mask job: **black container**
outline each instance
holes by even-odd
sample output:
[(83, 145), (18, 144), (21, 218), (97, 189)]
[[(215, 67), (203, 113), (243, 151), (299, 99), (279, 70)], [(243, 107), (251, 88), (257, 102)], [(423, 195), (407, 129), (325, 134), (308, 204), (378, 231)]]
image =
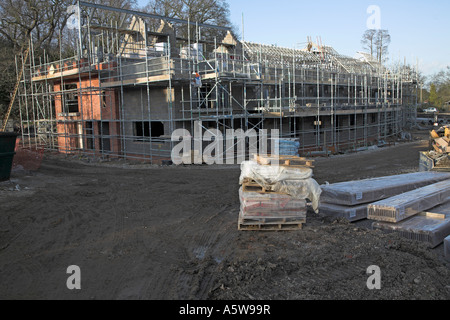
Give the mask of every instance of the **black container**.
[(0, 132), (0, 181), (5, 181), (10, 179), (10, 177), (15, 151), (16, 140), (18, 135), (17, 133), (4, 132)]

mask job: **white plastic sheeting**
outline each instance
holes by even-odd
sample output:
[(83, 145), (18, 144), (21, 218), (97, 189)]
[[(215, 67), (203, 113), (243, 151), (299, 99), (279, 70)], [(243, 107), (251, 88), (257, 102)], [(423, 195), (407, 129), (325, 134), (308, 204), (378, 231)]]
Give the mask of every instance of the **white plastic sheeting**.
[(450, 235), (448, 236), (444, 239), (444, 251), (445, 259), (450, 262)]
[(368, 179), (356, 181), (351, 181), (320, 186), (322, 187), (321, 202), (328, 203), (346, 205), (350, 206), (378, 201), (384, 199), (428, 185), (450, 178), (450, 173), (436, 172), (418, 172), (412, 173)]
[(306, 218), (307, 207), (305, 199), (296, 199), (288, 195), (272, 193), (262, 194), (255, 192), (244, 192), (241, 187), (239, 191), (239, 194), (241, 206), (241, 216), (245, 218), (290, 218), (288, 217), (297, 218)]
[(429, 243), (428, 244), (433, 248), (437, 246), (443, 242), (444, 238), (450, 234), (450, 214), (443, 214), (442, 217), (440, 215), (432, 213), (422, 213), (408, 219), (395, 223), (375, 221), (372, 225), (372, 229), (380, 229), (387, 232), (394, 232), (398, 233), (403, 237), (413, 240)]
[(307, 167), (301, 168), (294, 168), (270, 165), (259, 165), (256, 161), (242, 161), (241, 168), (241, 174), (239, 182), (242, 185), (245, 179), (251, 179), (267, 190), (286, 194), (296, 199), (309, 199), (315, 212), (318, 212), (319, 203), (321, 192), (320, 185), (312, 178), (313, 174), (312, 169)]
[(352, 206), (346, 206), (335, 204), (325, 203), (321, 202), (319, 207), (319, 211), (321, 215), (335, 218), (343, 218), (351, 222), (362, 220), (367, 218), (367, 204)]
[(392, 222), (398, 222), (403, 220), (441, 204), (445, 203), (448, 197), (450, 197), (450, 180), (445, 180), (440, 182), (397, 195), (368, 205), (368, 218), (374, 220)]

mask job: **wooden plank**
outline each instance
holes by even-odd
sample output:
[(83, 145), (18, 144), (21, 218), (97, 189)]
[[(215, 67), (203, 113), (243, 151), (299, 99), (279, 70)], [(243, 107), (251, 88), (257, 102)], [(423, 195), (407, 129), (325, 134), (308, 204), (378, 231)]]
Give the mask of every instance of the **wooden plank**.
[(437, 145), (445, 150), (446, 147), (448, 147), (448, 142), (446, 141), (442, 138), (438, 138), (434, 140)]
[(308, 167), (313, 168), (314, 160), (309, 159), (301, 157), (281, 155), (262, 156), (255, 154), (254, 157), (255, 161), (262, 165), (269, 165), (277, 163), (276, 165), (296, 168), (297, 167)]
[(303, 225), (302, 224), (294, 225), (282, 225), (284, 224), (276, 225), (243, 225), (239, 224), (238, 226), (238, 230), (245, 231), (292, 231), (301, 230)]
[(270, 190), (267, 189), (258, 184), (258, 183), (250, 181), (251, 182), (244, 182), (242, 185), (243, 191), (246, 192), (254, 192), (262, 194), (267, 194), (271, 193), (276, 194), (283, 194), (285, 193), (281, 193)]
[(444, 153), (443, 152), (436, 144), (432, 144), (432, 145), (436, 152), (440, 153)]
[(435, 132), (437, 131), (433, 130), (430, 132), (431, 137), (434, 139), (440, 138), (439, 137), (439, 135)]
[(446, 217), (446, 215), (445, 214), (429, 212), (422, 212), (418, 215), (422, 216), (435, 219), (445, 219)]
[(272, 224), (276, 225), (281, 224), (295, 224), (306, 223), (306, 218), (296, 217), (259, 217), (261, 218), (255, 217), (247, 217), (240, 215), (239, 222), (244, 225), (258, 225), (263, 224), (268, 225)]
[(238, 230), (257, 231), (275, 231), (294, 230), (298, 230), (302, 229), (303, 224), (306, 223), (306, 218), (273, 218), (251, 219), (245, 219), (240, 216), (238, 222)]

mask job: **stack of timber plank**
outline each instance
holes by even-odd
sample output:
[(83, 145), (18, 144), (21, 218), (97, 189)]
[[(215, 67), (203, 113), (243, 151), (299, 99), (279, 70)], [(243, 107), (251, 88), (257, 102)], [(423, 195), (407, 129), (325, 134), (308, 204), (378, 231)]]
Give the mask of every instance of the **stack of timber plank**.
[(368, 218), (368, 206), (373, 203), (382, 200), (429, 185), (442, 181), (446, 179), (450, 179), (450, 173), (432, 172), (418, 172), (405, 174), (353, 181), (344, 182), (326, 185), (321, 186), (322, 191), (320, 199), (319, 214), (326, 216), (337, 217), (346, 219), (351, 222)]
[(387, 232), (395, 232), (406, 238), (427, 243), (432, 248), (434, 248), (443, 242), (445, 243), (446, 236), (450, 241), (450, 198), (447, 198), (444, 203), (433, 208), (427, 211), (421, 212), (413, 216), (395, 223), (383, 221), (374, 221), (371, 228), (378, 229)]
[(368, 206), (368, 218), (372, 220), (383, 221), (395, 223), (399, 222), (443, 203), (450, 197), (450, 179), (449, 179), (407, 192), (373, 203)]
[[(284, 185), (285, 179), (289, 177), (303, 186), (314, 186), (315, 181), (311, 181), (312, 169), (312, 161), (307, 159), (293, 156), (263, 156), (255, 155), (254, 160), (242, 164), (240, 182), (241, 186), (239, 190), (240, 206), (238, 225), (238, 230), (263, 230), (267, 231), (296, 230), (302, 229), (303, 224), (305, 224), (308, 207), (306, 198), (289, 192), (290, 188), (290, 184)], [(317, 186), (320, 193), (320, 186)]]
[(446, 260), (450, 262), (450, 235), (444, 239), (444, 256)]

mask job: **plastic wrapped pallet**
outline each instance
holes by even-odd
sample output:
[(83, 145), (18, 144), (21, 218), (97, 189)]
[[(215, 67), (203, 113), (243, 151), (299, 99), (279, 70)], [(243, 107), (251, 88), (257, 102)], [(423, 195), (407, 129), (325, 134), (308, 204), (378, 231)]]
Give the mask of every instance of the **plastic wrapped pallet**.
[(319, 212), (322, 216), (326, 216), (336, 218), (343, 218), (351, 222), (362, 220), (367, 218), (367, 204), (352, 206), (346, 206), (327, 203), (320, 202), (319, 208)]
[(368, 218), (374, 220), (392, 222), (396, 223), (419, 213), (427, 210), (445, 202), (450, 195), (450, 180), (446, 180), (420, 188), (389, 198), (374, 203), (368, 204)]
[(313, 208), (317, 213), (318, 209), (321, 190), (320, 186), (312, 177), (312, 169), (307, 167), (293, 168), (281, 166), (267, 165), (261, 165), (254, 161), (244, 161), (241, 165), (241, 173), (239, 183), (242, 184), (248, 179), (253, 180), (261, 186), (268, 190), (279, 193), (285, 193), (296, 199), (310, 199)]
[(394, 196), (406, 192), (450, 178), (450, 173), (438, 172), (417, 172), (413, 173), (368, 179), (356, 181), (351, 181), (326, 185), (321, 186), (322, 191), (321, 196), (321, 202), (328, 203), (346, 205), (351, 206), (360, 204), (373, 202)]
[(288, 195), (272, 193), (262, 194), (255, 192), (244, 192), (241, 186), (239, 190), (239, 194), (241, 206), (241, 215), (246, 218), (260, 218), (264, 217), (266, 218), (295, 217), (304, 218), (306, 217), (307, 209), (306, 200), (302, 199), (295, 199)]
[(279, 140), (279, 153), (280, 155), (284, 155), (299, 156), (298, 151), (300, 147), (300, 142), (294, 139), (288, 140), (290, 139), (281, 139), (283, 140)]
[(284, 166), (268, 165), (261, 165), (256, 162), (257, 161), (252, 160), (248, 161), (241, 162), (241, 172), (239, 184), (243, 184), (244, 179), (250, 178), (257, 182), (263, 182), (269, 184), (273, 184), (280, 181), (291, 180), (302, 180), (311, 178), (313, 174), (313, 170), (307, 167), (299, 168), (292, 168)]
[(450, 234), (450, 214), (441, 214), (424, 212), (397, 223), (375, 221), (372, 225), (372, 229), (379, 229), (388, 232), (395, 232), (408, 239), (420, 241), (428, 243), (433, 248), (437, 246), (443, 242), (444, 238)]

